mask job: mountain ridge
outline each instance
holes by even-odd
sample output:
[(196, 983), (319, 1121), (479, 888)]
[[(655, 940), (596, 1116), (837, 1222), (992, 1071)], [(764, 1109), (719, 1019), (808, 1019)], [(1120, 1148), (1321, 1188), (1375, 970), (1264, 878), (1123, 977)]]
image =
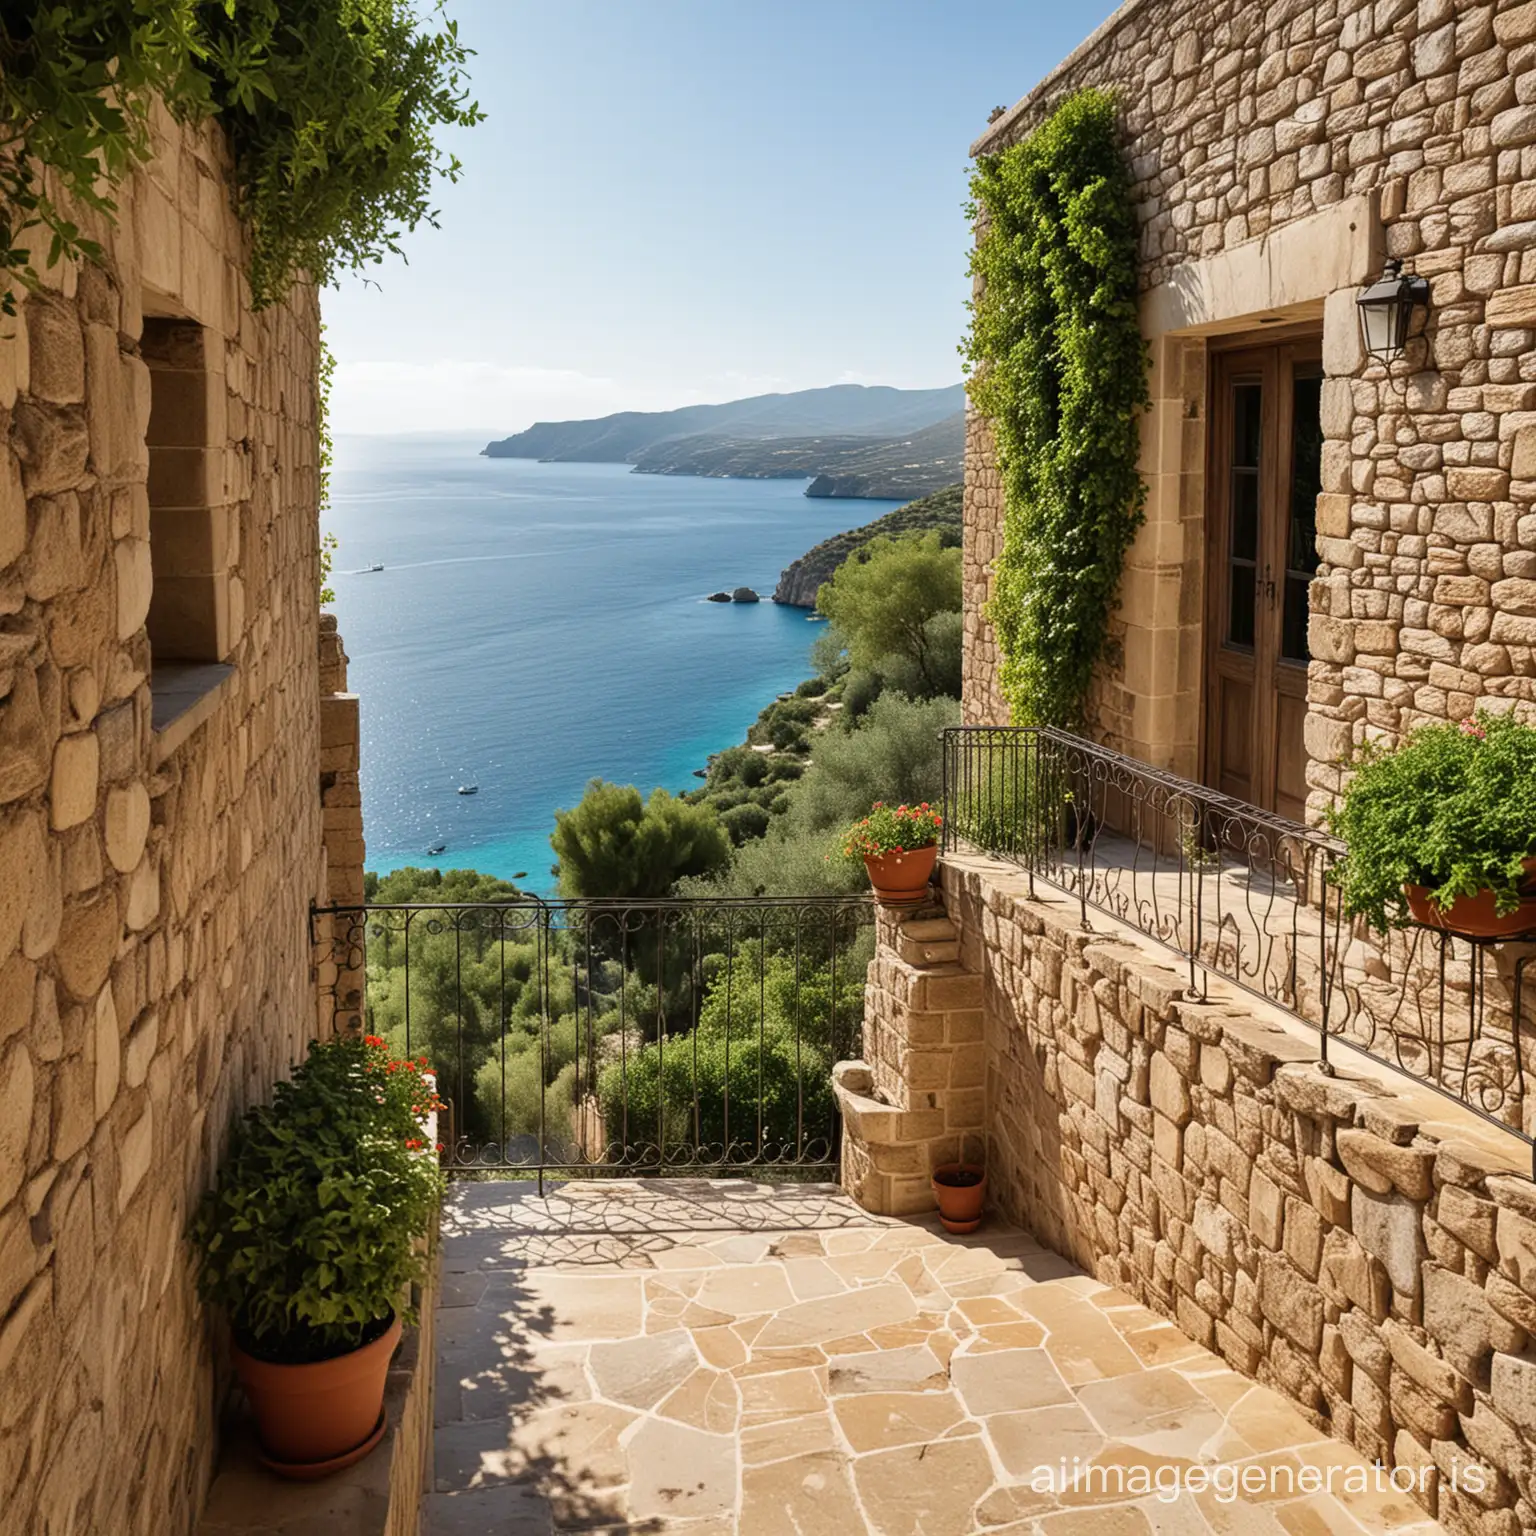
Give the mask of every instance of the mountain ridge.
[(487, 444), (481, 453), (488, 457), (521, 457), (560, 462), (631, 462), (636, 455), (657, 444), (681, 438), (726, 435), (739, 439), (836, 436), (887, 439), (915, 433), (963, 408), (963, 384), (934, 390), (912, 390), (847, 384), (810, 390), (760, 395), (716, 404), (686, 406), (663, 412), (621, 412), (598, 418), (557, 422), (539, 422), (524, 431)]

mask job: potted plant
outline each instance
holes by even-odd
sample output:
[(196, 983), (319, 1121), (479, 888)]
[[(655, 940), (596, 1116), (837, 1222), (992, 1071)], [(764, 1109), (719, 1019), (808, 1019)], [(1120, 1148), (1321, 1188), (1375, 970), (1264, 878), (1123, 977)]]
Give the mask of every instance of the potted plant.
[(966, 1233), (976, 1230), (980, 1225), (986, 1189), (985, 1169), (979, 1164), (957, 1162), (941, 1165), (934, 1169), (931, 1180), (943, 1227), (953, 1233)]
[(267, 1465), (283, 1475), (313, 1478), (351, 1464), (377, 1444), (384, 1431), (383, 1396), (388, 1367), (405, 1321), (414, 1321), (409, 1293), (426, 1278), (428, 1236), (441, 1196), (442, 1178), (433, 1149), (425, 1144), (424, 1121), (438, 1105), (425, 1061), (392, 1058), (383, 1040), (372, 1036), (315, 1044), (291, 1081), (278, 1084), (271, 1104), (254, 1108), (243, 1118), (216, 1186), (202, 1198), (190, 1232), (200, 1257), (199, 1288), (204, 1299), (225, 1309), (232, 1329), (234, 1364), (250, 1399)]
[(1380, 931), (1416, 922), (1472, 937), (1497, 937), (1536, 931), (1536, 730), (1511, 716), (1480, 712), (1472, 722), (1422, 727), (1393, 748), (1369, 743), (1355, 755), (1353, 776), (1339, 805), (1328, 812), (1329, 828), (1346, 842), (1346, 854), (1332, 876), (1341, 887), (1346, 916), (1364, 918)]
[(894, 808), (877, 801), (868, 815), (853, 823), (839, 839), (843, 857), (863, 859), (876, 898), (886, 904), (908, 904), (924, 900), (937, 858), (937, 844), (943, 818), (925, 802), (917, 806), (900, 805)]

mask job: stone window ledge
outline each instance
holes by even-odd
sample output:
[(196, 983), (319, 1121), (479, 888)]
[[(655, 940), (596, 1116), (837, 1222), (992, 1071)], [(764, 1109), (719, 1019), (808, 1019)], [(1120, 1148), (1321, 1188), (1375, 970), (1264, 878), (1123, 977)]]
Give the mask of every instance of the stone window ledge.
[(156, 767), (165, 762), (212, 714), (229, 691), (237, 674), (234, 665), (219, 663), (156, 663), (151, 676), (152, 720), (154, 737), (153, 760)]

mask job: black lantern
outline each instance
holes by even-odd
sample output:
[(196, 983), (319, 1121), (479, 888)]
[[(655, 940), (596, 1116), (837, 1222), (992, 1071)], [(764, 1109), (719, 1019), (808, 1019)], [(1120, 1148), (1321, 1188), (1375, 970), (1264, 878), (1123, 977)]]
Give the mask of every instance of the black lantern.
[(1359, 294), (1357, 301), (1362, 337), (1366, 350), (1371, 357), (1388, 365), (1403, 352), (1408, 337), (1414, 309), (1429, 305), (1429, 284), (1426, 278), (1412, 274), (1403, 274), (1401, 260), (1391, 258), (1386, 261), (1382, 277)]

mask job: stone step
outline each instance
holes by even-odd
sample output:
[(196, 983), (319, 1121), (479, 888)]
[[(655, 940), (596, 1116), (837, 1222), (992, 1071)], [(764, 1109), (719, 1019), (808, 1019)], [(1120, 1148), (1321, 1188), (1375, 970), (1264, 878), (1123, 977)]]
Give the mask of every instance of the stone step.
[(921, 942), (940, 942), (957, 939), (958, 934), (953, 922), (948, 917), (931, 917), (902, 920), (898, 925), (903, 936)]
[(959, 962), (959, 944), (957, 939), (929, 942), (915, 940), (903, 935), (898, 942), (898, 953), (903, 961), (910, 965), (923, 967)]

